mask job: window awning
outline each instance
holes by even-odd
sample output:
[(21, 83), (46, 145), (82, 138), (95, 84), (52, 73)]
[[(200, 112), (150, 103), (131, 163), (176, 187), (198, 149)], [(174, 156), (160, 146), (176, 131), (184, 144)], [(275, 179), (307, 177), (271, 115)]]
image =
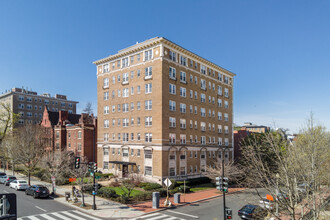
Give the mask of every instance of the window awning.
[(136, 165), (136, 163), (132, 162), (117, 161), (109, 161), (109, 163), (117, 164), (128, 165)]

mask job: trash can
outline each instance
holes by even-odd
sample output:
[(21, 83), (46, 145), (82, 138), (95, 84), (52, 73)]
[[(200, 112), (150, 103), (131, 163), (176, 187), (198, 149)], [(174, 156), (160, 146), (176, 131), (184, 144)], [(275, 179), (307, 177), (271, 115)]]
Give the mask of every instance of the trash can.
[(175, 193), (174, 196), (174, 203), (175, 203), (179, 204), (180, 202), (180, 193)]
[(70, 197), (71, 193), (69, 192), (65, 192), (65, 197), (67, 202)]
[(152, 202), (152, 208), (154, 209), (158, 209), (159, 207), (159, 201), (160, 197), (159, 192), (153, 192), (152, 195), (152, 199), (153, 197)]

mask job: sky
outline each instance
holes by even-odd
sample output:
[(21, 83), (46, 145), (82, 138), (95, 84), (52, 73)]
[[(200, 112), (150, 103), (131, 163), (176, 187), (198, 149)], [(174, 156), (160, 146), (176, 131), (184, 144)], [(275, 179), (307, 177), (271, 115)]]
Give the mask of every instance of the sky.
[(97, 110), (96, 66), (91, 62), (116, 53), (121, 49), (154, 37), (164, 37), (197, 54), (235, 73), (234, 84), (234, 123), (240, 125), (248, 121), (254, 124), (289, 129), (291, 133), (299, 132), (312, 112), (318, 124), (330, 128), (330, 104), (329, 100), (330, 94), (330, 1), (324, 0), (315, 1), (295, 0), (168, 0), (128, 0), (124, 1), (100, 0), (0, 0), (0, 93), (15, 87), (24, 87), (40, 93), (65, 94), (71, 100), (79, 101), (77, 113), (81, 112), (88, 102), (92, 102), (95, 114)]

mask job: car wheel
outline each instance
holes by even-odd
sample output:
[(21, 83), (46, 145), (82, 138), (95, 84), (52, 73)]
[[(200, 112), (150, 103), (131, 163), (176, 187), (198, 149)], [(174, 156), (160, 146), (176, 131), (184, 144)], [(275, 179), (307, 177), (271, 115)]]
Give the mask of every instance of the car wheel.
[(17, 192), (18, 190), (17, 185), (15, 188)]
[(33, 196), (34, 199), (38, 198), (37, 197), (36, 193), (34, 193)]

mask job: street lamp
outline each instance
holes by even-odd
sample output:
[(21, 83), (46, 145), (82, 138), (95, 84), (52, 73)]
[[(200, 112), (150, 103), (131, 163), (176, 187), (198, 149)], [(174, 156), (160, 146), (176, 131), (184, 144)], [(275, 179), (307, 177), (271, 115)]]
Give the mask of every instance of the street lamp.
[(278, 201), (279, 188), (278, 184), (278, 180), (280, 177), (280, 176), (277, 172), (275, 176), (276, 178), (276, 196), (275, 200), (276, 212), (276, 216), (278, 216), (278, 202), (277, 199)]

